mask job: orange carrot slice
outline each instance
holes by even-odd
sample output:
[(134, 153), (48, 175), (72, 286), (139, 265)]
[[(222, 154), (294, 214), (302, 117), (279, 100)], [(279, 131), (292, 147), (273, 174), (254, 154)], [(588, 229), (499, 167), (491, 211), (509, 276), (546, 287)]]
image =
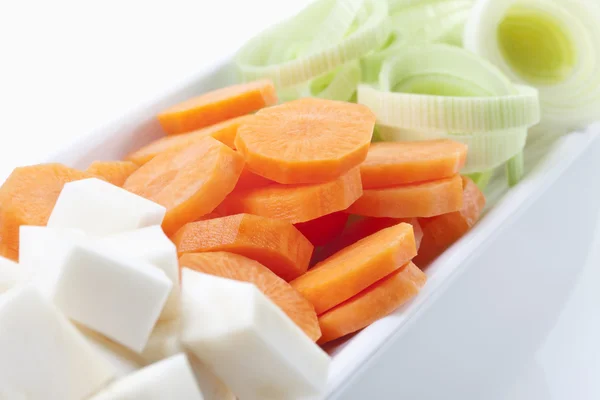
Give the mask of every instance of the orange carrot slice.
[(168, 236), (188, 222), (193, 221), (214, 210), (234, 188), (244, 165), (243, 158), (235, 151), (211, 137), (206, 137), (192, 145), (179, 151), (160, 154), (134, 172), (126, 181), (123, 187), (130, 191), (164, 206), (167, 210), (163, 223), (163, 228)]
[(260, 263), (237, 254), (223, 252), (195, 253), (184, 254), (179, 260), (180, 267), (187, 267), (197, 271), (230, 279), (252, 283), (278, 306), (315, 342), (321, 335), (316, 314), (311, 303), (301, 295), (286, 282)]
[(169, 151), (175, 151), (183, 149), (191, 145), (204, 137), (210, 136), (232, 148), (235, 149), (234, 142), (237, 130), (241, 123), (250, 116), (243, 116), (234, 118), (197, 130), (191, 132), (173, 136), (164, 137), (154, 141), (134, 152), (130, 154), (125, 158), (139, 165), (142, 165), (149, 161), (157, 155)]
[(434, 140), (430, 141), (410, 142), (383, 142), (373, 143), (370, 148), (366, 159), (361, 165), (361, 174), (364, 189), (382, 188), (451, 177), (458, 173), (465, 163), (467, 154), (467, 145), (450, 140)]
[(0, 243), (0, 256), (7, 258), (16, 262), (18, 262), (19, 256), (17, 251), (2, 243)]
[(250, 170), (273, 181), (285, 184), (296, 184), (319, 183), (333, 180), (357, 166), (366, 159), (376, 117), (368, 108), (362, 105), (314, 98), (304, 98), (261, 110), (239, 127), (235, 143), (237, 148), (244, 156)]
[(61, 164), (41, 164), (37, 165), (16, 168), (0, 188), (0, 242), (15, 254), (18, 254), (19, 236), (19, 226), (24, 225), (45, 226), (58, 197), (65, 183), (93, 177), (91, 174), (67, 167)]
[(452, 177), (439, 180), (380, 189), (372, 189), (364, 190), (363, 196), (348, 208), (348, 212), (359, 215), (377, 217), (403, 218), (422, 217), (430, 217), (459, 210), (462, 205), (462, 182), (459, 174)]
[(246, 166), (243, 170), (234, 190), (238, 192), (267, 186), (274, 183), (274, 182), (270, 180), (259, 175), (255, 174), (249, 170)]
[(311, 185), (288, 185), (274, 184), (249, 190), (232, 193), (217, 209), (216, 213), (222, 215), (229, 215), (241, 213), (246, 213), (284, 220), (295, 224), (312, 220), (337, 211), (345, 210), (362, 195), (362, 187), (359, 168), (355, 168), (335, 180), (324, 183)]
[(349, 246), (364, 238), (373, 234), (381, 230), (398, 224), (404, 222), (412, 226), (415, 238), (415, 244), (418, 251), (423, 235), (423, 233), (417, 218), (387, 218), (362, 217), (347, 225), (341, 234), (334, 239), (323, 248), (319, 254), (318, 262), (328, 257), (344, 248)]
[(373, 234), (338, 252), (324, 261), (320, 263), (303, 275), (291, 282), (292, 286), (311, 302), (319, 315), (357, 294), (371, 285), (399, 268), (417, 254), (412, 226), (402, 223)]
[(335, 212), (318, 218), (313, 220), (301, 223), (295, 224), (296, 228), (315, 246), (322, 246), (328, 243), (342, 233), (347, 222), (349, 214), (342, 212)]
[(271, 81), (267, 80), (260, 80), (236, 85), (215, 90), (190, 99), (166, 109), (158, 115), (158, 119), (163, 128), (168, 135), (178, 134), (202, 128), (233, 118), (248, 114), (264, 107), (278, 103), (276, 91)]
[(414, 261), (418, 265), (422, 267), (426, 266), (460, 238), (473, 227), (479, 218), (485, 206), (486, 201), (485, 197), (476, 184), (467, 177), (463, 177), (463, 207), (458, 211), (430, 218), (423, 218), (419, 219), (421, 225), (423, 230), (423, 238), (422, 245), (417, 256)]
[(313, 251), (313, 245), (289, 222), (247, 214), (240, 214), (189, 223), (185, 225), (174, 235), (173, 239), (179, 254), (197, 252), (226, 251), (242, 255), (257, 261), (264, 265), (286, 281), (294, 279), (306, 271)]
[(391, 313), (399, 307), (416, 296), (426, 281), (426, 275), (410, 261), (405, 266), (379, 281), (350, 299), (319, 316), (319, 323), (323, 334), (317, 343), (322, 344), (344, 336), (364, 328)]
[(87, 172), (108, 182), (114, 185), (121, 187), (125, 181), (139, 166), (133, 162), (125, 161), (95, 161), (90, 165), (86, 171)]

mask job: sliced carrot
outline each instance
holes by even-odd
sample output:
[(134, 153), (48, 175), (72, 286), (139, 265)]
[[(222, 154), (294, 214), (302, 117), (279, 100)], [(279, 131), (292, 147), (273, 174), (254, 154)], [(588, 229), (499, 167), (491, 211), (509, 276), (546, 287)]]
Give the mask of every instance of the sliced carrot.
[(326, 245), (321, 250), (318, 261), (322, 260), (328, 257), (344, 248), (349, 246), (364, 238), (373, 234), (381, 230), (398, 224), (404, 222), (410, 224), (413, 228), (415, 239), (416, 248), (419, 249), (423, 234), (421, 227), (417, 218), (386, 218), (364, 217), (359, 217), (359, 219), (354, 220), (346, 226), (342, 233)]
[(287, 281), (291, 280), (299, 276), (307, 270), (314, 246), (289, 222), (247, 214), (235, 215), (188, 223), (178, 230), (173, 239), (179, 254), (196, 252), (227, 251), (245, 256), (259, 262)]
[(274, 183), (274, 182), (270, 180), (259, 175), (255, 174), (245, 167), (242, 172), (238, 181), (235, 188), (235, 191), (243, 191), (267, 186)]
[(465, 163), (467, 154), (467, 146), (458, 142), (443, 139), (439, 140), (412, 142), (385, 142), (373, 143), (370, 147), (366, 160), (361, 164), (361, 174), (364, 189), (382, 188), (451, 177), (458, 173)]
[(246, 213), (284, 220), (295, 224), (312, 220), (347, 208), (362, 195), (362, 187), (359, 169), (355, 168), (335, 180), (325, 183), (310, 185), (288, 185), (274, 184), (254, 189), (232, 193), (216, 210), (217, 214), (224, 215), (229, 215), (241, 213)]
[(222, 252), (212, 253), (194, 253), (184, 254), (179, 260), (180, 267), (187, 267), (197, 271), (230, 279), (252, 283), (278, 306), (315, 342), (321, 335), (316, 313), (312, 304), (301, 295), (286, 282), (260, 263), (237, 254)]
[(315, 246), (322, 246), (328, 243), (341, 234), (348, 220), (349, 214), (342, 212), (335, 212), (307, 222), (299, 223), (295, 225), (298, 230)]
[(426, 280), (426, 275), (410, 261), (400, 269), (394, 272), (348, 300), (319, 316), (319, 323), (323, 334), (317, 343), (322, 344), (344, 336), (364, 328), (391, 313), (399, 307), (417, 295)]
[(366, 159), (376, 117), (368, 108), (362, 105), (314, 98), (303, 98), (259, 111), (249, 120), (240, 126), (236, 139), (236, 147), (244, 156), (250, 170), (273, 181), (285, 184), (296, 184), (319, 183), (333, 180), (357, 166)]
[(291, 282), (291, 285), (310, 301), (319, 315), (357, 294), (371, 285), (399, 268), (417, 254), (412, 226), (402, 223), (397, 225), (384, 229), (357, 242), (350, 246), (343, 249), (319, 264), (300, 277)]
[(7, 258), (16, 262), (18, 262), (19, 256), (17, 251), (2, 243), (0, 243), (0, 256)]
[(168, 135), (179, 134), (202, 128), (233, 118), (248, 114), (264, 107), (278, 103), (276, 91), (271, 81), (267, 80), (259, 80), (251, 82), (221, 88), (184, 101), (165, 110), (158, 115), (158, 119), (163, 128)]
[(139, 165), (142, 165), (149, 161), (157, 155), (167, 151), (174, 151), (183, 149), (191, 145), (206, 136), (210, 136), (232, 148), (235, 149), (234, 142), (237, 130), (241, 123), (246, 120), (250, 116), (243, 116), (234, 118), (191, 132), (178, 135), (164, 137), (154, 141), (134, 152), (130, 154), (125, 158)]
[(95, 161), (90, 165), (86, 171), (87, 172), (104, 180), (114, 185), (121, 187), (125, 181), (133, 172), (139, 168), (137, 164), (127, 161)]
[(235, 151), (211, 137), (205, 137), (187, 148), (177, 151), (160, 154), (134, 172), (126, 181), (123, 187), (130, 191), (164, 206), (167, 210), (163, 223), (163, 228), (168, 235), (172, 234), (187, 222), (193, 221), (214, 210), (234, 188), (244, 165), (243, 158)]
[(421, 267), (425, 267), (473, 227), (479, 218), (485, 206), (485, 197), (476, 184), (467, 177), (463, 177), (463, 207), (458, 211), (430, 218), (423, 218), (419, 219), (424, 234), (422, 244), (418, 255), (414, 261)]
[(460, 210), (462, 203), (462, 182), (459, 174), (452, 177), (439, 180), (380, 189), (372, 189), (364, 190), (363, 196), (348, 208), (348, 212), (359, 215), (375, 217), (403, 218), (422, 217), (430, 217)]
[(7, 251), (12, 250), (13, 254), (18, 254), (19, 236), (19, 226), (24, 225), (45, 226), (58, 197), (65, 183), (93, 177), (91, 174), (67, 167), (61, 164), (40, 164), (38, 165), (15, 168), (11, 174), (0, 188), (0, 243), (7, 247)]

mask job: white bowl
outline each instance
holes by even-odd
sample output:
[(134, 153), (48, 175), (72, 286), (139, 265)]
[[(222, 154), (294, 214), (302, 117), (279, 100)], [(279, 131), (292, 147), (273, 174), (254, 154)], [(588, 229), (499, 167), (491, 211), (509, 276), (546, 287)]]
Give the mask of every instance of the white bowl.
[[(391, 315), (370, 326), (331, 350), (333, 361), (329, 379), (328, 399), (440, 399), (504, 399), (510, 384), (527, 364), (555, 324), (591, 249), (600, 208), (600, 184), (590, 185), (600, 171), (600, 124), (583, 131), (571, 134), (556, 141), (541, 139), (529, 145), (526, 154), (528, 176), (517, 186), (507, 191), (503, 176), (497, 176), (490, 187), (488, 211), (474, 229), (447, 251), (426, 270), (429, 280), (417, 298)], [(162, 133), (154, 115), (170, 104), (233, 82), (232, 68), (226, 63), (175, 90), (142, 106), (135, 112), (81, 138), (47, 160), (83, 168), (95, 160), (119, 159)]]

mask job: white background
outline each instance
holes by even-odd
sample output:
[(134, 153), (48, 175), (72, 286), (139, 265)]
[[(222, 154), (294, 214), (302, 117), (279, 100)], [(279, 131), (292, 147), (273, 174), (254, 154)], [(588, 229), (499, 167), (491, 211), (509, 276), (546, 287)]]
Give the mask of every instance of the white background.
[[(17, 165), (36, 162), (62, 146), (76, 136), (87, 132), (160, 94), (194, 74), (230, 54), (249, 37), (269, 24), (301, 8), (307, 0), (180, 0), (158, 1), (122, 0), (89, 1), (49, 0), (0, 0), (0, 171), (1, 180)], [(593, 398), (600, 391), (598, 378), (600, 369), (600, 326), (597, 300), (600, 287), (598, 256), (590, 258), (590, 263), (561, 320), (540, 352), (539, 360), (515, 387), (514, 398), (547, 399)]]

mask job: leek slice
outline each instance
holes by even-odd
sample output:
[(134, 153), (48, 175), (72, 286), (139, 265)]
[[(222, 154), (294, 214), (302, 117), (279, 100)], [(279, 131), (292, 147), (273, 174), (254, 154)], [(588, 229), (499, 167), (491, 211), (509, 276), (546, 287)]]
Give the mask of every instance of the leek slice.
[[(319, 0), (309, 6), (296, 16), (273, 27), (253, 38), (242, 47), (236, 56), (236, 64), (244, 81), (266, 78), (271, 79), (278, 88), (285, 88), (308, 82), (348, 62), (359, 58), (373, 49), (378, 48), (383, 44), (389, 35), (388, 14), (387, 2), (379, 0), (363, 0), (354, 20), (349, 24), (347, 16), (357, 9), (357, 0)], [(349, 11), (336, 16), (335, 11), (338, 7)], [(332, 31), (336, 31), (334, 41), (326, 39)], [(330, 20), (338, 18), (334, 28), (328, 26)]]
[(592, 0), (480, 0), (475, 5), (465, 27), (463, 42), (466, 48), (486, 58), (496, 65), (514, 81), (537, 87), (539, 91), (543, 123), (555, 127), (560, 126), (564, 131), (576, 129), (588, 124), (600, 117), (600, 3)]

